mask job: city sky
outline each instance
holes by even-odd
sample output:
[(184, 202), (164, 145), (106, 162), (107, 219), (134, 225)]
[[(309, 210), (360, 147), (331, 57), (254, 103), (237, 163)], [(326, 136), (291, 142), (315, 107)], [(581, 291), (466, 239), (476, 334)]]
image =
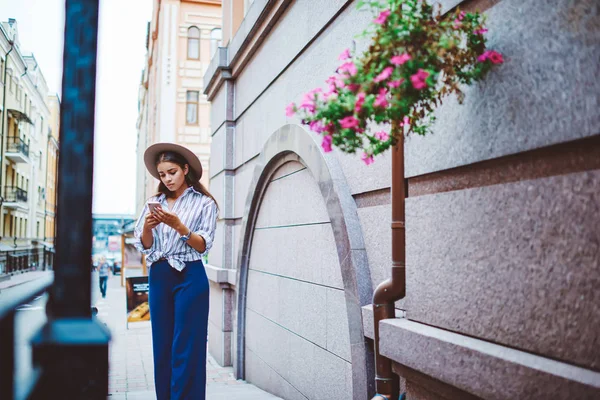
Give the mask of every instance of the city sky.
[[(135, 210), (135, 189), (136, 169), (135, 156), (137, 136), (136, 129), (138, 92), (144, 61), (147, 22), (151, 19), (152, 0), (101, 0), (100, 5), (100, 21), (97, 81), (94, 177), (94, 199), (93, 212), (98, 213), (124, 213), (133, 214)], [(64, 29), (64, 0), (0, 0), (0, 20), (6, 21), (10, 18), (17, 19), (21, 52), (33, 52), (48, 84), (50, 92), (61, 94), (63, 33)]]

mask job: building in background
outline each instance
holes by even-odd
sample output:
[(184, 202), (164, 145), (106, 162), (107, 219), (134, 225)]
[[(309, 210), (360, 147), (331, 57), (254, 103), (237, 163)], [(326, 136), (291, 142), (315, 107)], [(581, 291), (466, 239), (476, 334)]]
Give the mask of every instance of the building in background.
[[(48, 158), (48, 141), (53, 117), (57, 119), (59, 104), (54, 104), (52, 112), (48, 100), (48, 88), (40, 66), (34, 55), (23, 50), (19, 38), (17, 21), (13, 19), (0, 23), (0, 148), (0, 275), (48, 267), (52, 264), (53, 240), (47, 241), (48, 218), (50, 214), (53, 226), (55, 199), (47, 203), (48, 181), (55, 187), (56, 177), (56, 169), (48, 170), (48, 163), (55, 163), (55, 154)], [(58, 130), (56, 130), (53, 147), (57, 149)]]
[(124, 226), (129, 225), (134, 221), (134, 216), (127, 214), (97, 214), (93, 213), (93, 255), (96, 256), (100, 255), (111, 256), (121, 255), (121, 236), (124, 230)]
[(55, 218), (56, 220), (57, 192), (58, 158), (59, 154), (59, 150), (58, 146), (60, 130), (60, 97), (56, 94), (48, 96), (47, 100), (50, 111), (50, 115), (49, 128), (47, 136), (46, 175), (45, 195), (46, 199), (45, 221), (44, 236), (44, 240), (49, 243), (54, 244), (56, 229)]
[[(449, 97), (437, 111), (432, 135), (408, 137), (405, 144), (406, 198), (406, 297), (396, 303), (398, 318), (380, 322), (380, 349), (391, 361), (408, 399), (600, 399), (599, 303), (600, 261), (600, 161), (598, 61), (600, 54), (597, 7), (593, 1), (443, 0), (443, 13), (455, 7), (481, 10), (487, 15), (488, 46), (504, 54), (506, 62), (468, 90), (464, 105)], [(296, 117), (286, 117), (285, 106), (315, 87), (324, 87), (326, 79), (340, 66), (339, 56), (376, 16), (368, 9), (356, 10), (356, 1), (261, 1), (223, 0), (224, 45), (205, 76), (206, 92), (211, 103), (212, 135), (211, 189), (223, 210), (207, 267), (213, 305), (209, 318), (209, 350), (219, 363), (234, 365), (237, 376), (285, 399), (370, 399), (374, 393), (372, 292), (391, 275), (390, 153), (376, 158), (374, 165), (364, 166), (359, 157), (336, 151), (324, 154), (319, 136), (305, 128)], [(356, 39), (356, 51), (368, 48), (365, 39)]]
[(139, 97), (138, 138), (138, 169), (136, 210), (140, 212), (146, 200), (155, 193), (158, 182), (147, 173), (142, 158), (145, 147), (158, 142), (173, 142), (186, 146), (197, 154), (204, 167), (202, 182), (207, 187), (209, 183), (210, 135), (210, 105), (203, 93), (204, 89), (203, 76), (209, 65), (211, 56), (221, 44), (221, 0), (155, 0), (152, 19), (148, 26), (147, 45), (147, 64), (142, 74)]

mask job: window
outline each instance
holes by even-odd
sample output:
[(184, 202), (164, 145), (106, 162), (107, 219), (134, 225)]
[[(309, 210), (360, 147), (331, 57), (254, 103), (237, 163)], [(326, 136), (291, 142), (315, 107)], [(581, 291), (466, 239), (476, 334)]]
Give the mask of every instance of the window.
[(8, 75), (8, 77), (7, 78), (9, 82), (9, 87), (10, 93), (14, 93), (14, 83), (13, 81), (11, 72), (9, 70)]
[(3, 83), (5, 83), (4, 82), (5, 64), (4, 59), (0, 59), (0, 82)]
[(213, 28), (215, 29), (211, 30), (210, 37), (211, 41), (210, 42), (210, 52), (211, 58), (213, 57), (219, 46), (221, 46), (222, 34), (221, 29), (219, 28)]
[(42, 169), (42, 163), (43, 165), (42, 160), (43, 156), (42, 151), (39, 151), (39, 169)]
[(198, 109), (199, 91), (187, 91), (186, 104), (186, 124), (191, 125), (198, 124)]
[(187, 55), (188, 59), (196, 59), (196, 60), (200, 59), (200, 31), (198, 27), (193, 26), (188, 29), (188, 51)]
[(36, 228), (36, 237), (39, 238), (40, 238), (40, 223), (38, 220), (36, 224), (37, 225)]

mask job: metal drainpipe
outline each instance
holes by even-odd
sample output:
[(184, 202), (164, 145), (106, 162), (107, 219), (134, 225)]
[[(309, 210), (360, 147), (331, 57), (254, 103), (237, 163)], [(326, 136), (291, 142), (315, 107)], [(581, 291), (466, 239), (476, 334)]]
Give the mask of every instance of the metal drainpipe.
[(46, 174), (45, 180), (44, 197), (44, 228), (43, 233), (44, 231), (44, 236), (43, 241), (46, 242), (46, 238), (47, 210), (47, 198), (48, 192), (47, 194), (48, 184), (48, 170), (49, 152), (50, 138), (50, 134), (48, 134), (46, 148), (46, 170), (45, 168)]
[[(2, 195), (2, 177), (4, 170), (3, 165), (4, 167), (4, 147), (5, 121), (7, 121), (6, 100), (6, 88), (8, 84), (7, 81), (7, 74), (9, 55), (13, 51), (14, 47), (14, 40), (9, 42), (11, 46), (10, 50), (6, 53), (5, 57), (4, 74), (3, 80), (4, 84), (3, 91), (3, 97), (2, 118), (0, 138), (0, 214), (1, 214), (4, 198)], [(3, 232), (0, 235), (1, 237)]]
[(398, 140), (392, 151), (392, 174), (391, 193), (392, 215), (392, 261), (391, 278), (380, 284), (375, 291), (373, 297), (374, 329), (376, 376), (376, 395), (372, 400), (384, 398), (391, 400), (397, 400), (399, 395), (399, 384), (398, 377), (392, 371), (392, 361), (382, 356), (379, 351), (380, 340), (379, 327), (380, 320), (395, 318), (395, 310), (394, 303), (404, 297), (406, 292), (405, 273), (406, 250), (405, 245), (405, 200), (407, 192), (406, 183), (404, 176), (404, 137), (400, 127), (394, 122), (392, 126), (392, 131)]

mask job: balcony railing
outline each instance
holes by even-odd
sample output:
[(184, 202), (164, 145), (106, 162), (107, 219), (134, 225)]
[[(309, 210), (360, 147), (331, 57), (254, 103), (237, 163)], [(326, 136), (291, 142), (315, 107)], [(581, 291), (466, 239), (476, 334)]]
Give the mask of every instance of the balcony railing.
[(5, 275), (9, 275), (31, 271), (52, 270), (54, 261), (54, 252), (46, 249), (47, 248), (32, 248), (34, 249), (29, 249), (9, 251), (0, 251), (0, 276)]
[(20, 137), (13, 136), (9, 136), (7, 144), (7, 153), (19, 153), (27, 157), (29, 156), (29, 145), (24, 142)]
[(4, 186), (4, 202), (28, 202), (28, 192), (16, 186)]

